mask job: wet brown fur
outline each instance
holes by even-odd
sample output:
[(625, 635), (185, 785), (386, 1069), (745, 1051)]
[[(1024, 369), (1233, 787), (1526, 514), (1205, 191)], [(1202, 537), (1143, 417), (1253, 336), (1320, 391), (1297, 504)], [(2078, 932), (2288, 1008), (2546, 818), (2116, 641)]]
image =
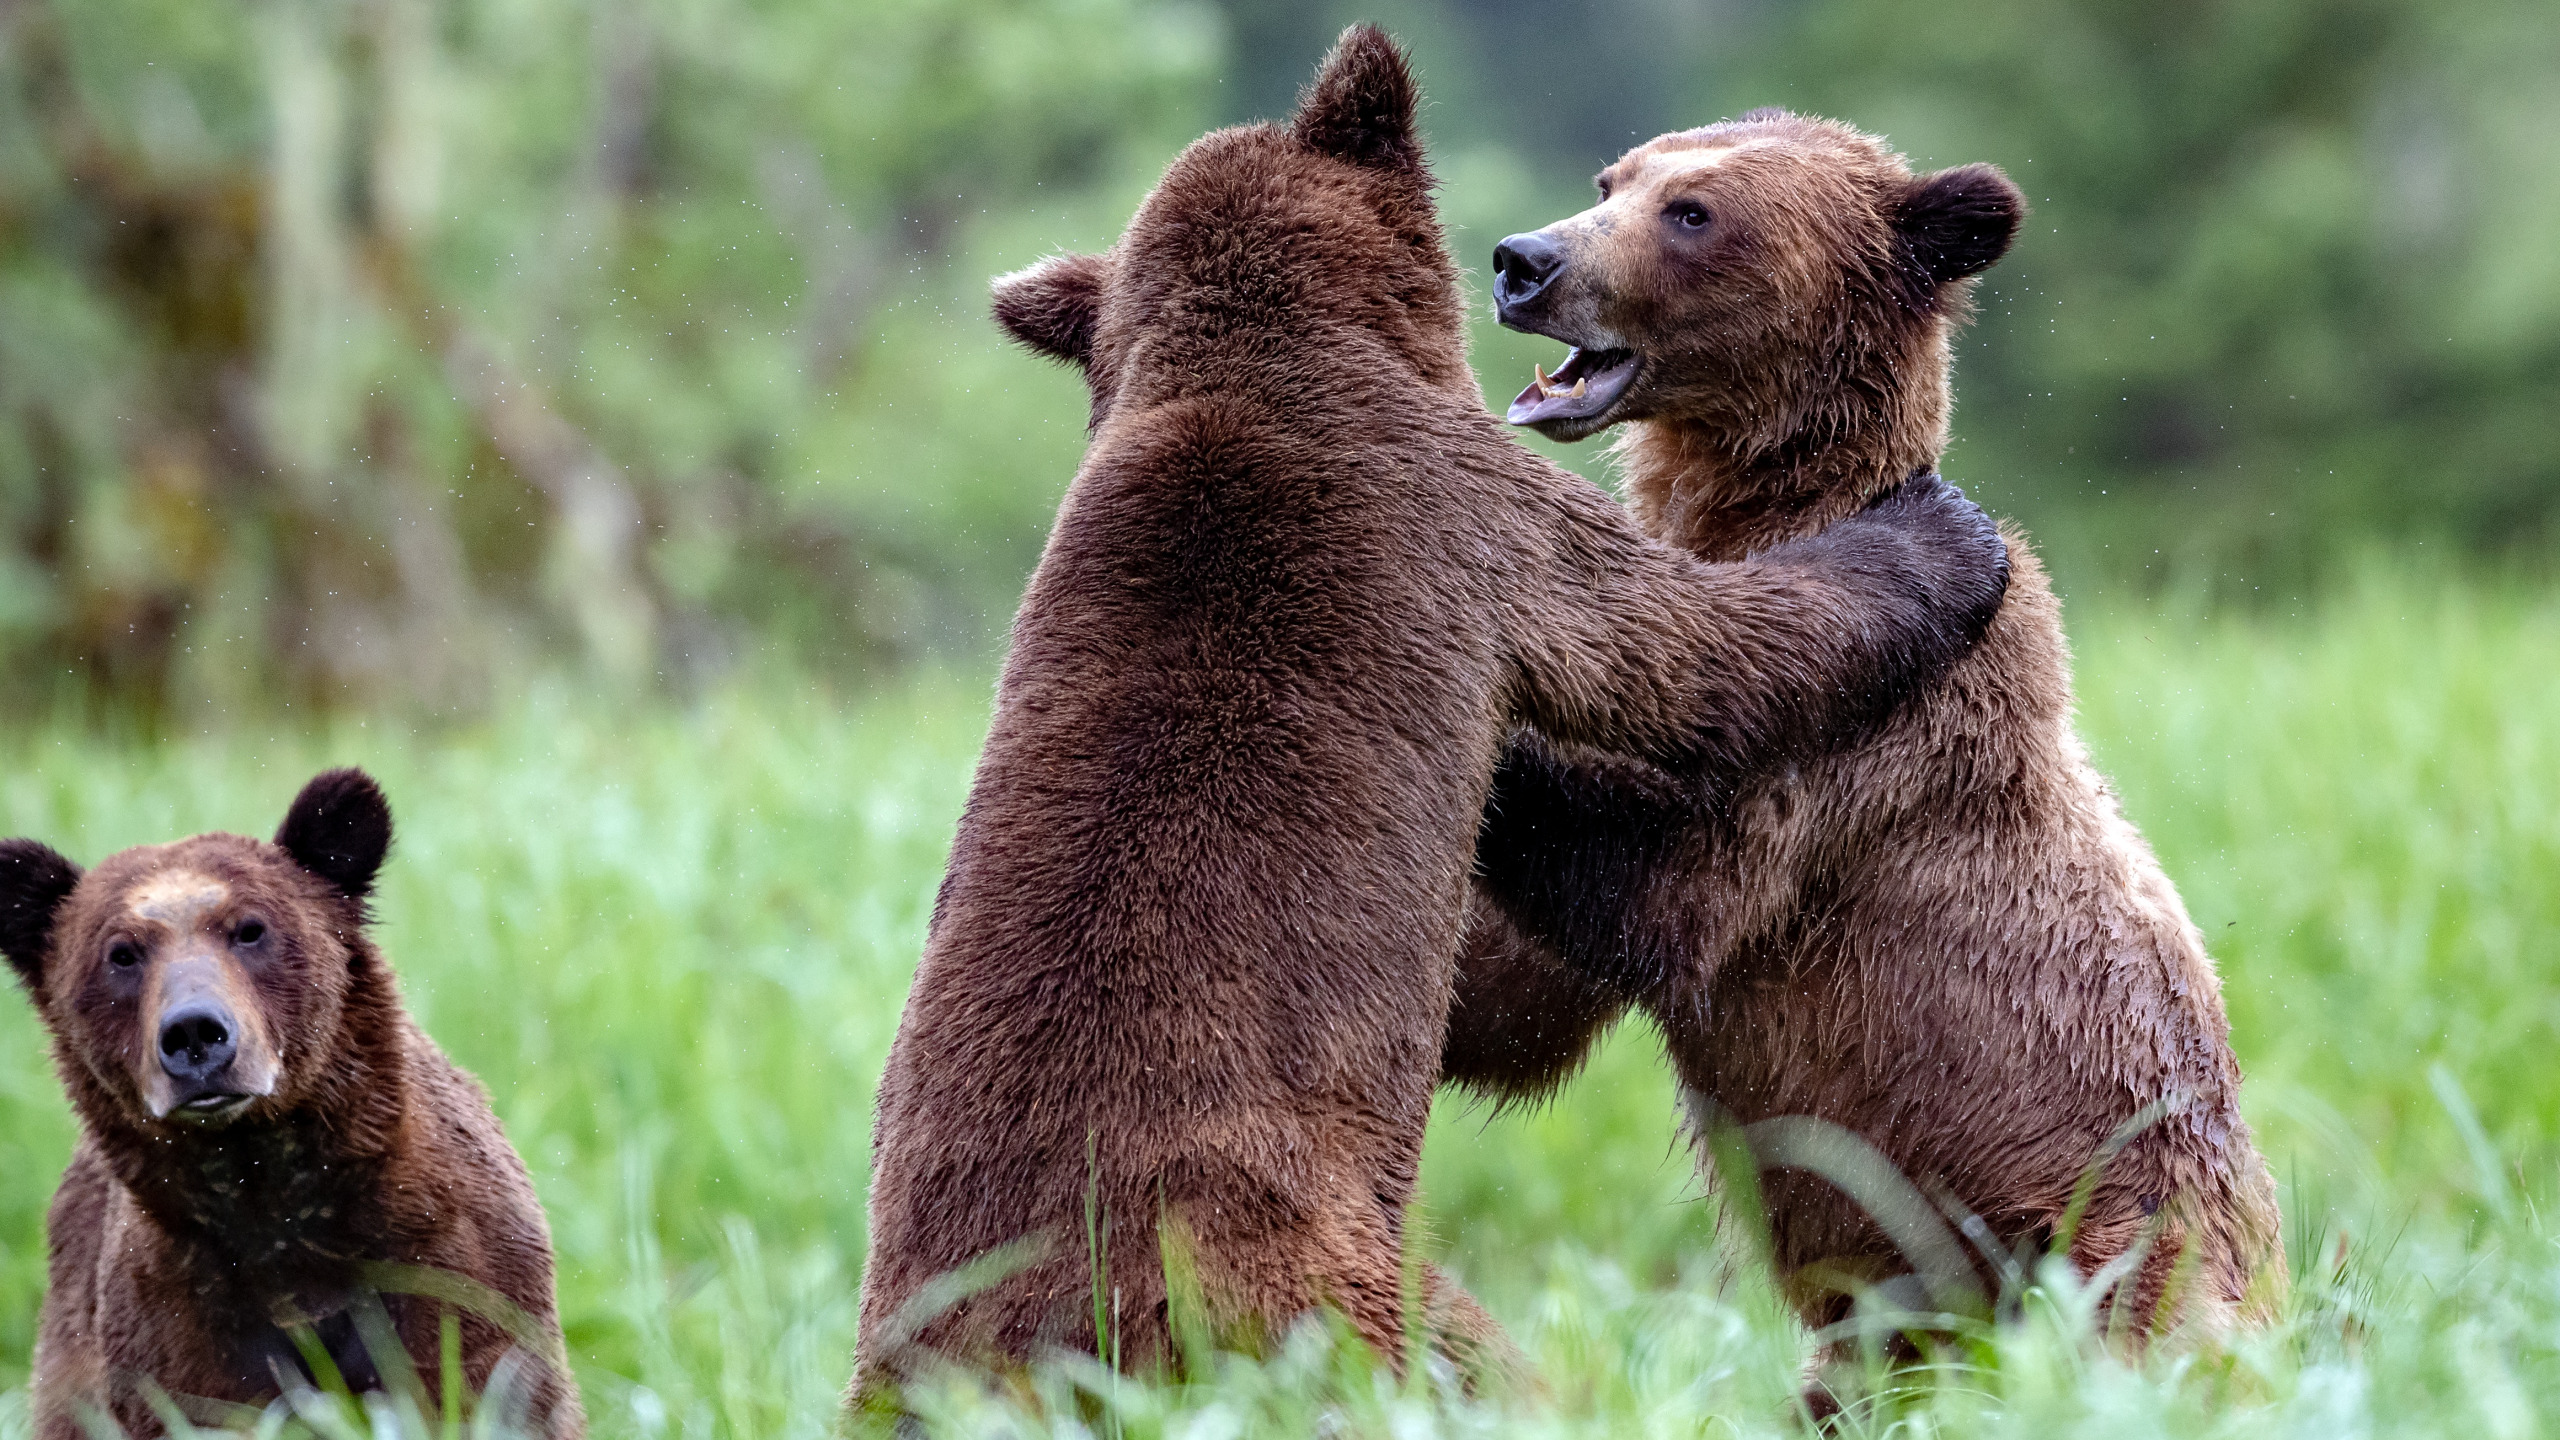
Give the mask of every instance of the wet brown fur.
[[(143, 1381), (183, 1398), (198, 1421), (223, 1419), (223, 1405), (262, 1406), (279, 1394), (278, 1377), (310, 1383), (281, 1321), (306, 1321), (352, 1387), (369, 1389), (390, 1368), (362, 1341), (360, 1311), (378, 1304), (431, 1397), (441, 1393), (440, 1303), (411, 1294), (423, 1269), (462, 1277), (505, 1297), (558, 1355), (550, 1237), (531, 1183), (476, 1081), (451, 1063), (406, 1014), (389, 967), (367, 934), (366, 892), (390, 828), (381, 808), (378, 841), (314, 800), (380, 804), (369, 780), (345, 770), (315, 779), (279, 837), (303, 851), (224, 832), (119, 852), (85, 874), (32, 840), (0, 843), (0, 942), (49, 1029), (58, 1071), (80, 1123), (80, 1138), (48, 1216), (52, 1268), (33, 1360), (35, 1430), (45, 1440), (82, 1436), (81, 1410), (101, 1410), (132, 1436), (161, 1433)], [(274, 1090), (220, 1126), (152, 1116), (162, 1002), (181, 966), (215, 974), (194, 993), (221, 995), (243, 1021), (242, 1069), (272, 1068)], [(575, 1390), (543, 1355), (529, 1355), (520, 1390), (536, 1432), (572, 1438), (584, 1430)], [(476, 1395), (513, 1342), (500, 1325), (465, 1317), (460, 1328), (464, 1377)], [(120, 968), (107, 957), (118, 942), (130, 943), (137, 963)], [(250, 918), (266, 927), (257, 944), (234, 941)], [(174, 894), (208, 903), (155, 904)]]
[[(2048, 1240), (2100, 1144), (2148, 1104), (2176, 1105), (2107, 1166), (2069, 1253), (2085, 1275), (2147, 1245), (2130, 1289), (2138, 1328), (2173, 1312), (2206, 1324), (2264, 1314), (2284, 1286), (2273, 1186), (2238, 1110), (2239, 1082), (2214, 968), (2179, 898), (2072, 730), (2069, 655), (2055, 597), (2022, 536), (2010, 531), (2011, 595), (1983, 644), (1861, 744), (1715, 794), (1623, 760), (1515, 749), (1487, 826), (1484, 864), (1504, 906), (1480, 910), (1469, 936), (1444, 1062), (1449, 1079), (1509, 1099), (1548, 1094), (1631, 1000), (1655, 1017), (1697, 1116), (1749, 1125), (1779, 1116), (1817, 1116), (1863, 1136), (1907, 1176), (1985, 1219), (2003, 1247)], [(1951, 334), (1970, 317), (1970, 277), (2004, 251), (2025, 204), (2005, 178), (1981, 165), (1918, 179), (1880, 141), (1826, 121), (1762, 112), (1641, 145), (1602, 173), (1603, 205), (1550, 229), (1568, 256), (1553, 314), (1521, 328), (1638, 351), (1644, 369), (1603, 423), (1634, 422), (1615, 450), (1633, 510), (1649, 532), (1719, 562), (1822, 533), (1912, 471), (1934, 469), (1947, 436)], [(1847, 1313), (1846, 1284), (1903, 1273), (1909, 1265), (1844, 1192), (1800, 1169), (1763, 1175), (1778, 1261), (1817, 1326)], [(1706, 206), (1712, 233), (1667, 232), (1656, 218), (1676, 199)], [(2163, 1305), (2180, 1252), (2190, 1250), (2191, 1278)]]
[[(1463, 356), (1460, 301), (1412, 129), (1413, 85), (1390, 41), (1348, 31), (1289, 125), (1213, 133), (1180, 156), (1108, 255), (1061, 257), (998, 283), (995, 312), (1018, 340), (1083, 367), (1093, 395), (1094, 435), (1014, 625), (991, 727), (879, 1097), (855, 1403), (940, 1360), (1019, 1361), (1060, 1346), (1148, 1367), (1172, 1360), (1160, 1215), (1180, 1222), (1213, 1331), (1248, 1344), (1327, 1304), (1389, 1357), (1402, 1354), (1405, 1236), (1483, 800), (1514, 725), (1649, 755), (1688, 774), (1724, 774), (1846, 727), (1942, 666), (1996, 603), (2002, 551), (1986, 522), (1941, 487), (1919, 487), (1824, 537), (1735, 566), (1707, 566), (1645, 537), (1607, 497), (1514, 444), (1482, 410)], [(1429, 1283), (1455, 1344), (1500, 1342), (1462, 1293)]]

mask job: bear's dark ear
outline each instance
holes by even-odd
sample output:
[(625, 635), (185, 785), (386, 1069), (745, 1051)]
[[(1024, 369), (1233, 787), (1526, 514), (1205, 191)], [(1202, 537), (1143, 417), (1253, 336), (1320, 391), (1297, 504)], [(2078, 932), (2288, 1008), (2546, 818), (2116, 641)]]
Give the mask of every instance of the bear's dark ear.
[(278, 830), (274, 842), (298, 863), (349, 898), (361, 900), (370, 895), (375, 876), (392, 840), (392, 819), (387, 800), (373, 780), (359, 769), (345, 768), (323, 772), (304, 786)]
[(2028, 209), (2024, 196), (2003, 172), (1987, 164), (1969, 164), (1916, 179), (1896, 207), (1895, 223), (1912, 266), (1932, 282), (1942, 284), (1980, 273), (2006, 254)]
[(992, 284), (992, 310), (997, 323), (1016, 341), (1041, 356), (1088, 367), (1100, 315), (1106, 260), (1101, 255), (1061, 253), (1022, 270), (998, 277)]
[(1291, 128), (1296, 138), (1314, 149), (1358, 165), (1419, 173), (1423, 165), (1422, 149), (1415, 134), (1417, 90), (1404, 54), (1382, 30), (1366, 24), (1346, 28), (1302, 95)]
[(79, 868), (52, 848), (27, 838), (0, 842), (0, 951), (30, 991), (37, 987), (54, 918), (62, 902), (72, 893), (81, 875)]

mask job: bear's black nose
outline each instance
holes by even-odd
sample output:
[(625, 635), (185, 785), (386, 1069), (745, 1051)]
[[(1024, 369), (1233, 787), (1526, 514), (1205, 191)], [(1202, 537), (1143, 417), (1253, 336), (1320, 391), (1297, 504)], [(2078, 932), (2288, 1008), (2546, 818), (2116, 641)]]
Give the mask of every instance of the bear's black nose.
[(1497, 273), (1494, 286), (1496, 302), (1506, 308), (1526, 302), (1542, 290), (1565, 262), (1562, 248), (1541, 231), (1512, 235), (1498, 244), (1494, 252), (1494, 263)]
[(218, 1072), (232, 1061), (236, 1053), (236, 1020), (220, 1004), (200, 1002), (180, 1007), (165, 1016), (159, 1037), (160, 1063), (166, 1072), (180, 1081), (200, 1081)]

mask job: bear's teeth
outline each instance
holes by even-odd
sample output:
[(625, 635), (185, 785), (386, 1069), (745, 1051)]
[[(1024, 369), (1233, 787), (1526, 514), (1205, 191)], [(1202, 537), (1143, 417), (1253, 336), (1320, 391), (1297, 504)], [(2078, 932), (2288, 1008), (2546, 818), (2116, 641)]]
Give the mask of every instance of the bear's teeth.
[(1533, 363), (1533, 374), (1536, 386), (1543, 397), (1551, 398), (1557, 393), (1555, 387), (1544, 373), (1541, 365)]
[(1587, 390), (1587, 378), (1578, 378), (1572, 389), (1568, 394), (1568, 398), (1580, 399), (1585, 397)]

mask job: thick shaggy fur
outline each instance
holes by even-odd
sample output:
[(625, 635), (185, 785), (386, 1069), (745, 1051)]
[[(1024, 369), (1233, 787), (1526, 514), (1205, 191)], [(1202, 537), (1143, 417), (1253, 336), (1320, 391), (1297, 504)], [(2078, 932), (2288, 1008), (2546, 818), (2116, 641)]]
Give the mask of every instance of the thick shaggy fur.
[[(1724, 776), (1856, 725), (1944, 667), (1996, 607), (2005, 555), (1986, 521), (1942, 486), (1917, 486), (1822, 537), (1737, 565), (1711, 566), (1648, 539), (1600, 492), (1515, 446), (1483, 412), (1463, 357), (1459, 290), (1429, 201), (1405, 63), (1382, 34), (1357, 28), (1326, 62), (1291, 124), (1216, 132), (1181, 155), (1108, 255), (1061, 257), (998, 284), (996, 314), (1026, 345), (1083, 366), (1094, 397), (1094, 437), (1015, 622), (989, 735), (879, 1097), (855, 1400), (865, 1402), (936, 1357), (1003, 1362), (1066, 1346), (1142, 1367), (1170, 1361), (1166, 1248), (1188, 1253), (1212, 1330), (1249, 1343), (1328, 1303), (1382, 1353), (1402, 1353), (1405, 1208), (1413, 1192), (1482, 806), (1514, 725), (1645, 755), (1686, 776)], [(1490, 1338), (1490, 1325), (1445, 1287), (1433, 1299), (1458, 1340)]]
[[(2206, 1324), (2263, 1307), (2284, 1283), (2272, 1184), (2238, 1111), (2239, 1081), (2213, 966), (2176, 893), (2073, 733), (2067, 649), (2055, 597), (2021, 537), (2011, 534), (2011, 596), (1983, 644), (1861, 743), (1716, 794), (1644, 765), (1524, 743), (1508, 761), (1482, 844), (1487, 882), (1502, 903), (1471, 931), (1444, 1060), (1449, 1079), (1507, 1098), (1547, 1093), (1630, 1001), (1654, 1015), (1701, 1121), (1813, 1116), (1860, 1135), (1921, 1187), (1981, 1216), (2003, 1248), (2051, 1242), (2081, 1177), (2117, 1129), (2151, 1107), (2158, 1117), (2107, 1163), (2068, 1252), (2086, 1274), (2144, 1247), (2129, 1291), (2143, 1326), (2175, 1309)], [(1554, 427), (1568, 436), (1635, 421), (1617, 450), (1635, 512), (1650, 532), (1710, 560), (1731, 561), (1829, 532), (1907, 474), (1934, 467), (1947, 430), (1951, 332), (1968, 318), (1970, 278), (2004, 252), (2025, 206), (2011, 184), (1982, 165), (1918, 179), (1879, 141), (1829, 122), (1765, 112), (1641, 145), (1603, 172), (1601, 206), (1507, 247), (1543, 259), (1503, 288), (1507, 324), (1641, 359), (1637, 378), (1611, 410)], [(1814, 1173), (1787, 1167), (1763, 1175), (1777, 1258), (1814, 1324), (1842, 1317), (1849, 1287), (1911, 1266), (1857, 1202)]]
[[(550, 1236), (526, 1172), (474, 1079), (451, 1064), (405, 1013), (388, 966), (366, 933), (366, 897), (391, 836), (389, 809), (369, 778), (349, 769), (318, 776), (296, 801), (273, 844), (222, 832), (119, 852), (84, 875), (55, 851), (28, 839), (0, 843), (0, 946), (46, 1022), (82, 1134), (48, 1217), (52, 1267), (34, 1359), (34, 1420), (44, 1440), (85, 1436), (80, 1414), (96, 1409), (135, 1437), (161, 1433), (144, 1382), (158, 1385), (205, 1422), (312, 1380), (288, 1329), (306, 1323), (353, 1388), (377, 1388), (389, 1363), (365, 1333), (381, 1318), (432, 1396), (441, 1390), (440, 1316), (461, 1314), (463, 1376), (477, 1394), (513, 1345), (527, 1350), (515, 1389), (539, 1432), (571, 1438), (584, 1430), (577, 1395), (559, 1361)], [(238, 1053), (205, 1073), (180, 1074), (161, 1062), (191, 1016), (217, 1016)]]

